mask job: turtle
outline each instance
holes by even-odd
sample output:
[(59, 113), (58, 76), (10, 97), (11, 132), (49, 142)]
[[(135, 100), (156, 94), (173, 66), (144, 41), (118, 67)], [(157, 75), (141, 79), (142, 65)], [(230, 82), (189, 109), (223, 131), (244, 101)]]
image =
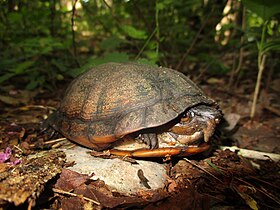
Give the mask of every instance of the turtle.
[[(199, 87), (181, 72), (168, 68), (130, 62), (126, 63), (117, 63), (111, 62), (96, 66), (81, 74), (70, 83), (58, 108), (48, 119), (48, 125), (68, 139), (88, 148), (98, 151), (108, 150), (112, 154), (136, 157), (143, 157), (186, 156), (202, 152), (209, 148), (209, 141), (222, 117), (222, 113), (217, 103), (212, 99), (206, 96)], [(133, 149), (128, 151), (124, 150), (114, 149), (117, 143), (126, 138), (130, 138), (137, 142), (144, 142), (147, 148)], [(159, 140), (165, 139), (167, 134), (170, 140)], [(165, 141), (164, 147), (160, 144)]]

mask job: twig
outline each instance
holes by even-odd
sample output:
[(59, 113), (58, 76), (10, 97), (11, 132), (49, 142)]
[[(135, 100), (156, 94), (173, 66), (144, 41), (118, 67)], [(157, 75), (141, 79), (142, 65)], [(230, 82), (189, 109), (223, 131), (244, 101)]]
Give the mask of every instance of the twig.
[(208, 14), (196, 35), (192, 41), (191, 45), (190, 46), (184, 54), (180, 61), (176, 67), (176, 68), (178, 71), (181, 67), (186, 58), (189, 54), (190, 52), (193, 48), (197, 41), (199, 37), (199, 36), (206, 25), (206, 24), (209, 20), (211, 18), (208, 18), (212, 15), (213, 9)]
[(215, 179), (219, 182), (223, 184), (223, 182), (214, 175), (209, 172), (203, 168), (192, 162), (188, 159), (186, 158), (184, 158), (185, 161), (198, 168), (206, 173)]
[(66, 138), (57, 138), (59, 139), (55, 139), (44, 142), (44, 144), (50, 144), (60, 142), (68, 139)]
[(103, 2), (107, 7), (109, 10), (112, 10), (111, 6), (108, 4), (106, 0), (103, 0)]
[(97, 205), (100, 205), (100, 203), (87, 197), (85, 197), (82, 195), (77, 194), (73, 193), (72, 193), (58, 189), (54, 188), (53, 189), (52, 188), (53, 192), (61, 194), (68, 195), (75, 197), (81, 197), (85, 200), (89, 201)]
[(261, 81), (262, 76), (264, 68), (266, 58), (266, 54), (262, 54), (262, 52), (258, 57), (258, 64), (259, 68), (258, 73), (257, 80), (254, 93), (253, 101), (251, 110), (250, 117), (253, 118), (255, 114), (256, 106), (258, 98), (259, 92)]
[(33, 200), (30, 200), (30, 202), (28, 204), (27, 210), (32, 210), (33, 202)]
[(246, 181), (245, 181), (242, 179), (235, 177), (233, 178), (254, 188), (255, 188), (255, 189), (263, 194), (278, 204), (280, 204), (280, 203), (279, 199), (272, 194), (267, 192), (268, 191), (265, 191), (257, 187)]
[(30, 110), (32, 108), (37, 109), (35, 108), (41, 109), (45, 109), (54, 111), (57, 109), (55, 108), (50, 106), (38, 105), (25, 105), (27, 106), (22, 106), (17, 109), (25, 111), (26, 110)]
[(136, 57), (135, 56), (135, 60), (139, 59), (140, 55), (141, 55), (148, 44), (153, 36), (154, 36), (157, 30), (157, 28), (154, 29), (154, 30), (148, 38), (141, 49), (140, 50)]
[(255, 115), (256, 106), (258, 98), (261, 82), (263, 71), (265, 67), (266, 56), (264, 48), (265, 40), (266, 29), (268, 22), (269, 21), (265, 21), (262, 31), (261, 40), (259, 44), (258, 42), (258, 72), (257, 81), (255, 87), (254, 95), (251, 110), (250, 116), (252, 119)]
[(49, 5), (50, 11), (50, 17), (51, 21), (50, 26), (51, 36), (54, 37), (55, 37), (55, 28), (56, 30), (55, 23), (56, 9), (55, 5), (56, 7), (56, 0), (52, 0), (51, 2), (50, 0), (50, 7)]
[[(238, 64), (236, 68), (237, 69), (233, 69), (231, 74), (229, 83), (228, 88), (230, 89), (233, 82), (233, 80), (234, 76), (239, 74), (241, 67), (243, 63), (244, 53), (244, 49), (242, 45), (243, 45), (245, 37), (245, 35), (242, 35), (240, 39), (240, 46), (239, 53)], [(246, 29), (246, 9), (240, 4), (242, 8), (242, 25), (241, 25), (243, 33)]]
[(110, 6), (106, 0), (103, 0), (103, 2), (105, 5), (109, 10), (114, 20), (116, 21), (117, 25), (116, 26), (118, 27), (122, 25), (122, 24), (119, 18), (115, 15), (113, 10), (111, 6)]
[[(113, 21), (118, 30), (123, 31), (122, 27), (123, 23), (117, 15), (115, 15), (114, 11), (107, 1), (108, 0), (103, 0), (103, 2), (105, 5), (109, 10), (113, 19)], [(103, 26), (104, 28), (104, 24), (102, 24)]]
[(75, 20), (74, 20), (76, 9), (76, 4), (78, 0), (74, 0), (74, 2), (72, 8), (71, 22), (72, 38), (72, 44), (74, 57), (77, 65), (80, 66), (77, 60), (77, 50), (75, 36), (75, 32), (74, 28)]
[[(59, 139), (55, 139), (43, 142), (44, 145), (51, 144), (64, 141), (68, 139), (66, 138), (57, 138)], [(35, 147), (35, 144), (31, 144), (28, 146), (32, 147)], [(20, 149), (19, 147), (18, 149)]]
[(155, 14), (156, 30), (156, 38), (157, 38), (156, 51), (157, 61), (158, 59), (159, 50), (160, 40), (160, 35), (159, 20), (159, 10), (160, 10), (158, 6), (158, 0), (156, 0), (156, 4), (155, 8), (156, 10)]
[(280, 186), (275, 185), (274, 183), (270, 183), (268, 182), (253, 176), (249, 176), (250, 179), (253, 179), (259, 182), (261, 182), (273, 188), (275, 188), (279, 190), (280, 190)]
[(228, 149), (233, 152), (237, 152), (237, 154), (246, 158), (262, 160), (266, 160), (270, 159), (276, 162), (280, 160), (280, 156), (279, 154), (263, 152), (252, 150), (246, 149), (242, 149), (235, 146), (230, 147), (226, 146), (221, 146), (220, 149), (224, 150)]
[(264, 108), (273, 113), (279, 116), (280, 116), (280, 110), (276, 108), (269, 105), (265, 105)]

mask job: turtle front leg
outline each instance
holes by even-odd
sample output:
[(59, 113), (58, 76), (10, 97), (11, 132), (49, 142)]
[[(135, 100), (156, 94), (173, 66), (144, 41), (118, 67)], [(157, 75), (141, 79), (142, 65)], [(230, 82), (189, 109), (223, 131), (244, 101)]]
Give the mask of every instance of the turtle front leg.
[(156, 133), (146, 133), (142, 134), (139, 134), (138, 139), (140, 139), (140, 140), (148, 145), (150, 149), (155, 149), (159, 147), (159, 145), (157, 135)]

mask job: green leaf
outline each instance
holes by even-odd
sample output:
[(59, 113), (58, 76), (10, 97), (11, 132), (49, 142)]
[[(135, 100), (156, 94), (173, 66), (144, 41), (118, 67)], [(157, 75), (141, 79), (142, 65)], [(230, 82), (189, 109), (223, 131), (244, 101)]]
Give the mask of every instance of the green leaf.
[(159, 10), (163, 10), (165, 8), (165, 4), (162, 2), (158, 2), (156, 5), (156, 9)]
[(12, 13), (8, 13), (8, 19), (11, 23), (15, 24), (16, 23), (20, 23), (22, 19), (22, 14), (18, 12), (10, 12)]
[(248, 194), (237, 191), (239, 195), (243, 198), (248, 206), (251, 206), (249, 207), (253, 210), (257, 210), (259, 209), (257, 204), (256, 200), (255, 200), (249, 195)]
[(143, 58), (141, 58), (136, 61), (136, 62), (140, 64), (145, 64), (150, 66), (157, 67), (158, 65), (157, 66), (156, 62)]
[(56, 49), (64, 49), (66, 48), (61, 41), (51, 37), (33, 37), (35, 38), (31, 38), (23, 40), (19, 43), (18, 42), (18, 47), (19, 47), (23, 48), (26, 54), (27, 54), (26, 57), (35, 56), (37, 55), (48, 54)]
[(205, 160), (205, 162), (206, 162), (213, 168), (221, 174), (224, 175), (223, 171), (222, 171), (214, 164), (210, 161), (209, 160)]
[(65, 65), (62, 61), (63, 60), (57, 59), (53, 59), (49, 62), (56, 67), (58, 69), (60, 70), (58, 71), (65, 72), (67, 71), (67, 67)]
[(278, 0), (243, 0), (244, 5), (250, 10), (255, 13), (259, 16), (263, 18), (264, 20), (268, 20), (270, 17), (279, 13), (280, 13), (280, 1)]
[(115, 36), (102, 40), (101, 44), (100, 42), (100, 47), (103, 49), (115, 49), (119, 47), (122, 42), (124, 42), (124, 41)]
[(98, 65), (110, 62), (119, 62), (119, 63), (123, 62), (127, 62), (129, 61), (129, 57), (128, 54), (124, 53), (120, 53), (114, 52), (113, 53), (109, 53), (105, 55), (102, 57), (94, 58), (90, 58), (85, 65), (80, 68), (68, 71), (68, 74), (74, 77), (75, 77), (93, 67)]
[(156, 9), (158, 10), (162, 10), (166, 8), (169, 8), (171, 4), (172, 5), (174, 3), (173, 0), (163, 0), (159, 2), (158, 0), (156, 4)]
[(13, 71), (15, 74), (19, 74), (24, 73), (24, 71), (32, 66), (35, 62), (35, 61), (28, 60), (28, 61), (23, 62), (18, 64)]
[(31, 90), (35, 89), (38, 85), (39, 84), (38, 81), (34, 80), (31, 81), (27, 84), (26, 89)]
[(128, 25), (124, 25), (123, 24), (122, 29), (126, 34), (132, 38), (137, 39), (146, 39), (147, 37), (147, 35), (145, 31), (138, 29), (137, 29), (132, 26)]
[(151, 60), (157, 61), (158, 59), (158, 54), (155, 50), (153, 51), (147, 51), (149, 50), (145, 51), (144, 53), (150, 61)]
[(8, 80), (14, 76), (16, 75), (13, 73), (7, 73), (1, 76), (0, 77), (0, 83), (4, 83), (3, 82)]
[(272, 51), (276, 51), (280, 50), (280, 40), (276, 40), (278, 41), (272, 41), (268, 42), (263, 45), (263, 52)]
[(125, 62), (129, 61), (129, 57), (127, 53), (123, 53), (113, 52), (114, 53), (109, 53), (105, 55), (103, 59), (104, 63), (109, 62)]
[(44, 76), (40, 76), (36, 74), (35, 73), (31, 79), (31, 81), (27, 84), (26, 89), (31, 90), (32, 90), (41, 85), (45, 83), (45, 78)]

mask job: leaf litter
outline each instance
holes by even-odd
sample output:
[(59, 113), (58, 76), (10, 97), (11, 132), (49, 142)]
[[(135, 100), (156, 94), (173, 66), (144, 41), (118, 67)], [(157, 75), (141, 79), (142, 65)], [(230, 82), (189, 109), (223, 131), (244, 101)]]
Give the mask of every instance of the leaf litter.
[[(94, 171), (90, 174), (77, 173), (70, 168), (76, 165), (75, 161), (68, 161), (63, 150), (78, 147), (58, 134), (49, 139), (49, 135), (40, 131), (41, 122), (51, 112), (49, 107), (54, 107), (57, 102), (48, 98), (22, 99), (18, 102), (5, 98), (0, 102), (3, 107), (0, 120), (0, 207), (6, 209), (12, 209), (25, 207), (29, 209), (33, 206), (37, 208), (61, 209), (109, 209), (113, 208), (126, 209), (215, 209), (225, 208), (240, 209), (276, 209), (280, 207), (280, 178), (279, 171), (280, 167), (279, 160), (269, 158), (262, 160), (247, 158), (237, 154), (238, 150), (219, 149), (220, 145), (244, 149), (246, 153), (250, 151), (280, 154), (279, 145), (280, 130), (278, 113), (273, 111), (279, 104), (279, 90), (273, 90), (275, 95), (270, 95), (269, 103), (260, 103), (257, 108), (257, 117), (252, 120), (248, 118), (250, 104), (248, 100), (249, 96), (244, 91), (239, 95), (235, 95), (217, 87), (212, 91), (213, 87), (206, 85), (207, 93), (219, 102), (224, 113), (226, 121), (222, 127), (220, 137), (214, 140), (213, 153), (205, 155), (199, 155), (185, 159), (172, 158), (167, 160), (158, 159), (146, 160), (164, 165), (166, 177), (163, 187), (158, 189), (148, 189), (153, 183), (144, 171), (136, 171), (134, 175), (138, 177), (141, 188), (134, 194), (125, 194), (114, 190), (101, 179), (93, 179), (95, 176)], [(265, 93), (263, 97), (269, 97)], [(137, 164), (137, 160), (131, 164)]]

